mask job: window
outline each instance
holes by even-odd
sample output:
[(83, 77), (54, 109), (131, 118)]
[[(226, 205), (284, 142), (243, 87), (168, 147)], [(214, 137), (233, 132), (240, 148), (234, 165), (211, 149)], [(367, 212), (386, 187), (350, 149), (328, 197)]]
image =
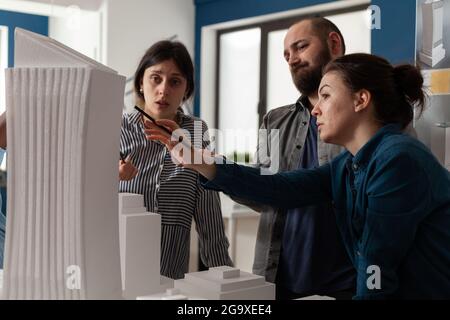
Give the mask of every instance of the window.
[(219, 130), (221, 128), (221, 133), (218, 137), (218, 143), (221, 148), (220, 152), (225, 155), (230, 156), (233, 152), (244, 153), (249, 150), (255, 150), (257, 142), (255, 138), (257, 137), (256, 132), (258, 125), (259, 77), (260, 79), (260, 42), (261, 32), (260, 28), (253, 28), (239, 31), (227, 33), (220, 37), (220, 54), (221, 60), (219, 73), (220, 77), (219, 82), (219, 104), (221, 107), (218, 111)]

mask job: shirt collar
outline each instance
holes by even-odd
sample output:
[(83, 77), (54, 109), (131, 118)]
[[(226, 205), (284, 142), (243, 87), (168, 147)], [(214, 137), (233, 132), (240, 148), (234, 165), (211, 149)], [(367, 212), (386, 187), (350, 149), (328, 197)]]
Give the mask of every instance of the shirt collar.
[(364, 166), (368, 163), (384, 136), (395, 133), (400, 133), (402, 132), (400, 124), (388, 124), (379, 129), (375, 135), (359, 150), (353, 158), (351, 156), (352, 162), (352, 166), (354, 170)]
[(291, 110), (294, 111), (299, 110), (308, 109), (308, 107), (310, 103), (308, 97), (304, 95), (301, 95), (294, 105), (292, 105)]
[(134, 110), (130, 113), (129, 114), (129, 122), (132, 124), (137, 125), (141, 123), (141, 116), (139, 112)]

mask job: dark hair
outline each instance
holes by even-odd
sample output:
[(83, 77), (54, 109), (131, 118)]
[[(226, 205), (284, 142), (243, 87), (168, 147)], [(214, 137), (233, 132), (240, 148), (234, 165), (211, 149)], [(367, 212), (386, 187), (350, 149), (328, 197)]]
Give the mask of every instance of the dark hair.
[(325, 18), (321, 17), (316, 17), (312, 18), (308, 18), (304, 20), (309, 21), (310, 21), (313, 30), (316, 34), (322, 41), (322, 42), (326, 44), (327, 42), (328, 37), (331, 32), (336, 32), (339, 36), (341, 40), (342, 48), (342, 54), (346, 54), (345, 53), (346, 48), (344, 39), (342, 34), (338, 27), (332, 22), (329, 20)]
[(143, 56), (135, 73), (134, 82), (134, 89), (138, 99), (142, 101), (144, 100), (144, 96), (140, 91), (142, 80), (146, 69), (161, 62), (172, 59), (175, 63), (180, 71), (187, 81), (187, 88), (184, 100), (190, 99), (194, 91), (194, 67), (190, 56), (185, 46), (181, 43), (177, 41), (171, 41), (165, 40), (157, 42), (150, 47)]
[(368, 90), (371, 94), (374, 106), (376, 120), (383, 124), (392, 123), (400, 123), (404, 129), (411, 122), (414, 116), (414, 107), (420, 108), (420, 113), (422, 113), (424, 106), (425, 94), (423, 90), (423, 78), (419, 69), (413, 65), (405, 64), (393, 67), (386, 59), (374, 55), (360, 53), (346, 55), (333, 60), (324, 67), (323, 74), (332, 71), (337, 71), (342, 77), (353, 93), (362, 89)]

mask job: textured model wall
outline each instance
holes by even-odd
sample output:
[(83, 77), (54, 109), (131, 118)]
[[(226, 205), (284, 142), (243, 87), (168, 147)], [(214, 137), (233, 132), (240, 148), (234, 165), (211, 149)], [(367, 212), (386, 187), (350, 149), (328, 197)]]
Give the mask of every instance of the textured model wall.
[[(118, 216), (118, 177), (117, 170), (121, 116), (123, 102), (124, 78), (86, 60), (83, 67), (84, 57), (75, 55), (67, 48), (45, 37), (38, 37), (24, 31), (16, 34), (16, 43), (21, 43), (20, 54), (16, 54), (16, 68), (6, 70), (8, 158), (8, 211), (6, 235), (4, 276), (4, 299), (110, 299), (121, 298)], [(64, 63), (59, 63), (52, 67), (52, 61), (64, 61), (66, 55), (71, 57)], [(33, 52), (39, 52), (42, 58), (37, 59)], [(76, 67), (66, 66), (77, 60)], [(33, 61), (33, 66), (27, 65), (26, 61)]]

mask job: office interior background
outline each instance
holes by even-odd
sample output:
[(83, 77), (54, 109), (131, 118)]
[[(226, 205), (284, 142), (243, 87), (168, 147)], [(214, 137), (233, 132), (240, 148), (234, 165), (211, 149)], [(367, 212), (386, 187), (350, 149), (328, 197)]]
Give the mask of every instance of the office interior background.
[[(14, 66), (14, 28), (19, 27), (48, 36), (116, 70), (128, 78), (125, 93), (124, 112), (133, 107), (134, 99), (131, 87), (133, 74), (139, 60), (147, 48), (156, 41), (164, 39), (175, 39), (185, 44), (194, 60), (196, 72), (196, 86), (195, 99), (183, 107), (186, 112), (205, 119), (210, 128), (216, 128), (222, 131), (240, 131), (249, 137), (243, 141), (230, 137), (227, 144), (218, 142), (218, 151), (226, 155), (234, 154), (251, 156), (256, 148), (257, 130), (265, 113), (273, 108), (295, 102), (299, 95), (292, 82), (283, 54), (283, 38), (289, 25), (303, 17), (318, 15), (328, 17), (341, 29), (347, 44), (347, 53), (364, 52), (381, 55), (393, 63), (415, 63), (417, 44), (417, 22), (416, 13), (418, 6), (417, 0), (342, 0), (338, 1), (320, 0), (65, 0), (0, 0), (0, 112), (5, 111), (4, 94), (4, 68)], [(230, 253), (237, 267), (247, 271), (251, 271), (259, 217), (257, 213), (222, 196), (222, 206), (226, 229), (230, 244)], [(444, 108), (430, 119), (440, 119), (441, 128), (434, 132), (439, 142), (433, 142), (436, 153), (444, 165), (450, 166), (450, 130), (446, 126), (450, 120), (450, 107), (443, 102)], [(194, 231), (192, 235), (190, 268), (193, 272), (199, 268), (197, 244)], [(3, 170), (0, 182), (4, 194), (6, 184), (6, 175)], [(437, 140), (428, 136), (428, 144)], [(6, 170), (8, 165), (4, 162), (1, 169)]]

